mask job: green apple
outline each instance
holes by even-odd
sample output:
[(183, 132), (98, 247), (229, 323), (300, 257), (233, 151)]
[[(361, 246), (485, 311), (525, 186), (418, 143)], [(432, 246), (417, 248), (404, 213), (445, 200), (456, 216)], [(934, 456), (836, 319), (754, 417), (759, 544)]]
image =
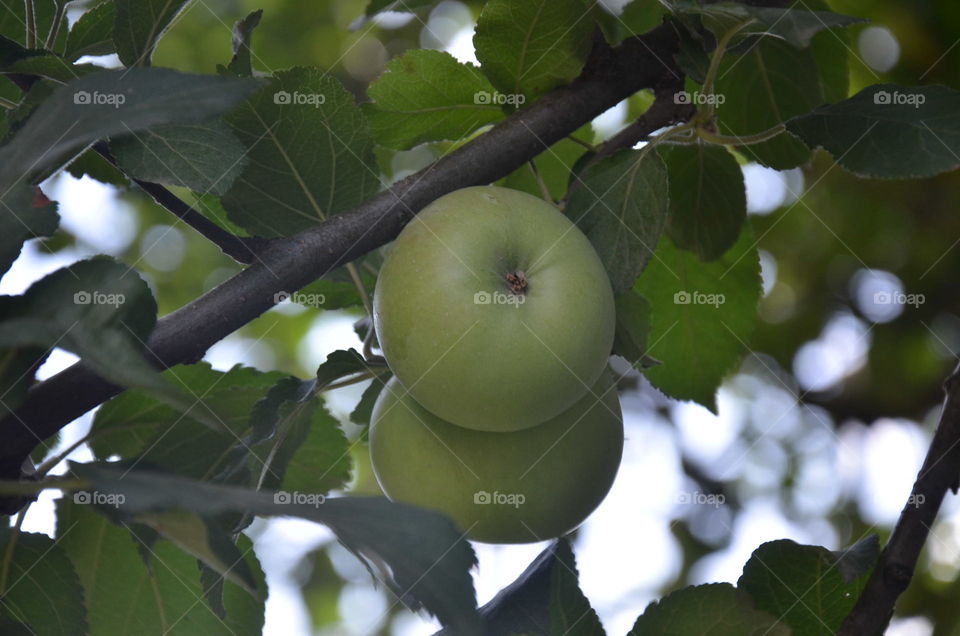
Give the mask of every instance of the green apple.
[(624, 437), (621, 411), (611, 373), (605, 371), (585, 396), (565, 412), (535, 427), (504, 433), (478, 431), (446, 423), (419, 405), (395, 378), (388, 383), (374, 407), (369, 435), (371, 460), (377, 480), (388, 498), (447, 513), (472, 540), (493, 543), (526, 543), (555, 538), (573, 530), (587, 518), (608, 493), (620, 464)]
[(412, 219), (394, 242), (381, 269), (374, 296), (374, 325), (386, 360), (399, 380), (424, 407), (446, 421), (476, 430), (513, 431), (539, 424), (561, 413), (582, 397), (600, 374), (611, 352), (615, 323), (614, 299), (606, 271), (586, 236), (554, 206), (523, 192), (487, 186), (462, 189), (439, 198)]

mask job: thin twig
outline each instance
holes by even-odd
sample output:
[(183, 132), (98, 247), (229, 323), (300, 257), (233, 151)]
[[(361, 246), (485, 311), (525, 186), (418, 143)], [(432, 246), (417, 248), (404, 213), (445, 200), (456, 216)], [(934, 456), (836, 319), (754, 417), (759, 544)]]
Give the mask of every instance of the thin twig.
[(56, 43), (56, 40), (59, 35), (61, 27), (66, 11), (66, 6), (69, 0), (57, 0), (56, 5), (56, 13), (45, 43), (45, 49), (52, 50)]
[[(258, 256), (273, 240), (261, 237), (239, 237), (221, 228), (163, 186), (158, 184), (132, 178), (130, 179), (145, 192), (159, 205), (179, 218), (205, 238), (219, 247), (222, 252), (242, 264), (250, 264), (256, 261)], [(118, 169), (122, 171), (106, 145), (100, 142), (94, 145), (94, 150)]]
[(882, 634), (891, 619), (897, 599), (910, 583), (921, 551), (930, 532), (947, 491), (957, 492), (960, 481), (960, 364), (943, 384), (946, 395), (940, 420), (922, 466), (893, 532), (856, 604), (838, 632), (839, 636), (869, 636)]

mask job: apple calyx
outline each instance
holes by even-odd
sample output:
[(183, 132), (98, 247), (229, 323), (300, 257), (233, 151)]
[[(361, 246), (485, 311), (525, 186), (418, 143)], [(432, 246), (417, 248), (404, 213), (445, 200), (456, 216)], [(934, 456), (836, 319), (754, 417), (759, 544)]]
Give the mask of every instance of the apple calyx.
[(509, 273), (504, 277), (512, 293), (516, 295), (523, 295), (528, 287), (528, 282), (525, 273), (521, 270)]

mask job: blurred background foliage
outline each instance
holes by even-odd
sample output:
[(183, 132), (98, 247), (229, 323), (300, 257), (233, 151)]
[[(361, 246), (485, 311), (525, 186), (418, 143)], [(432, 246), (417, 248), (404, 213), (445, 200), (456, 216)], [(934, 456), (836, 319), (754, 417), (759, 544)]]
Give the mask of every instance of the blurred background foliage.
[[(576, 544), (585, 590), (612, 633), (623, 633), (647, 602), (672, 589), (707, 580), (735, 580), (748, 553), (762, 541), (786, 536), (835, 549), (876, 531), (885, 539), (906, 497), (937, 416), (943, 379), (957, 362), (960, 333), (960, 171), (917, 181), (864, 181), (843, 171), (820, 151), (807, 168), (783, 173), (745, 164), (751, 222), (762, 253), (765, 289), (760, 324), (742, 368), (721, 390), (719, 418), (698, 407), (668, 402), (635, 373), (626, 376), (622, 395), (628, 423), (627, 459), (612, 496), (580, 532)], [(306, 64), (327, 69), (363, 102), (366, 86), (391, 58), (413, 47), (442, 48), (469, 60), (472, 24), (483, 2), (446, 1), (417, 15), (393, 14), (363, 22), (366, 0), (206, 0), (193, 4), (163, 39), (154, 65), (208, 73), (229, 60), (232, 23), (258, 8), (265, 12), (254, 38), (254, 67), (263, 73)], [(53, 239), (27, 249), (34, 271), (46, 271), (92, 252), (109, 252), (139, 269), (154, 287), (161, 315), (179, 308), (240, 269), (234, 262), (137, 192), (57, 177), (47, 189), (64, 207), (64, 225)], [(368, 573), (324, 532), (293, 521), (285, 526), (257, 524), (258, 551), (272, 579), (267, 631), (330, 634), (431, 633), (431, 625), (371, 585)], [(870, 18), (871, 24), (850, 29), (850, 93), (877, 82), (960, 85), (960, 4), (953, 0), (831, 0), (835, 11)], [(212, 348), (207, 358), (220, 368), (239, 362), (309, 377), (330, 350), (359, 345), (351, 329), (360, 311), (324, 312), (284, 304)], [(960, 509), (951, 498), (932, 534), (916, 580), (901, 602), (893, 634), (960, 634)], [(482, 548), (478, 580), (481, 602), (522, 570), (539, 548)], [(448, 149), (440, 144), (380, 155), (385, 184), (421, 168)], [(579, 136), (599, 142), (649, 105), (649, 95), (639, 95), (599, 118)], [(330, 410), (344, 421), (363, 389), (363, 384), (330, 395)], [(683, 493), (724, 494), (723, 506), (683, 505)], [(375, 490), (362, 449), (357, 455), (359, 491)], [(884, 295), (915, 295), (915, 304), (883, 303)], [(521, 185), (530, 175), (516, 174), (511, 183)]]

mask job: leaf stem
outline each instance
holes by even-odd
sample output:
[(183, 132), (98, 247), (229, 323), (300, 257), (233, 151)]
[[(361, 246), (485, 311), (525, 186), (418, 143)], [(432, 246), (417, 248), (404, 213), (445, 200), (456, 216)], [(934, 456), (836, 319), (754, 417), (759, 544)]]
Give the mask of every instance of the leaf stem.
[(347, 263), (345, 267), (350, 276), (353, 283), (356, 288), (359, 295), (368, 314), (372, 320), (373, 313), (372, 304), (368, 293), (358, 270), (354, 263)]
[(10, 110), (12, 110), (18, 107), (17, 103), (4, 97), (0, 97), (0, 107)]
[(697, 134), (704, 140), (713, 144), (742, 146), (758, 144), (773, 138), (782, 133), (786, 130), (785, 125), (781, 123), (773, 127), (759, 133), (748, 135), (734, 135), (730, 136), (717, 134), (710, 131), (703, 127), (698, 127)]
[[(709, 66), (704, 79), (703, 88), (704, 95), (709, 97), (714, 95), (714, 87), (717, 73), (721, 62), (733, 37), (744, 28), (756, 20), (750, 19), (739, 24), (727, 30), (720, 38), (712, 54)], [(708, 121), (712, 118), (715, 106), (712, 100), (708, 99), (704, 109), (698, 113), (696, 119), (699, 121)]]
[(57, 0), (56, 4), (57, 8), (53, 23), (50, 28), (45, 44), (45, 48), (52, 51), (59, 34), (66, 10), (67, 0)]
[(24, 0), (26, 24), (25, 48), (30, 49), (36, 48), (36, 20), (34, 10), (34, 4), (33, 0)]
[(540, 189), (542, 198), (547, 202), (551, 204), (555, 203), (551, 194), (534, 161), (530, 159), (527, 163), (534, 175)]
[(3, 555), (2, 570), (0, 570), (0, 597), (4, 597), (7, 590), (7, 584), (14, 553), (24, 519), (33, 501), (27, 503), (23, 509), (18, 513), (15, 524), (11, 532), (10, 540)]

